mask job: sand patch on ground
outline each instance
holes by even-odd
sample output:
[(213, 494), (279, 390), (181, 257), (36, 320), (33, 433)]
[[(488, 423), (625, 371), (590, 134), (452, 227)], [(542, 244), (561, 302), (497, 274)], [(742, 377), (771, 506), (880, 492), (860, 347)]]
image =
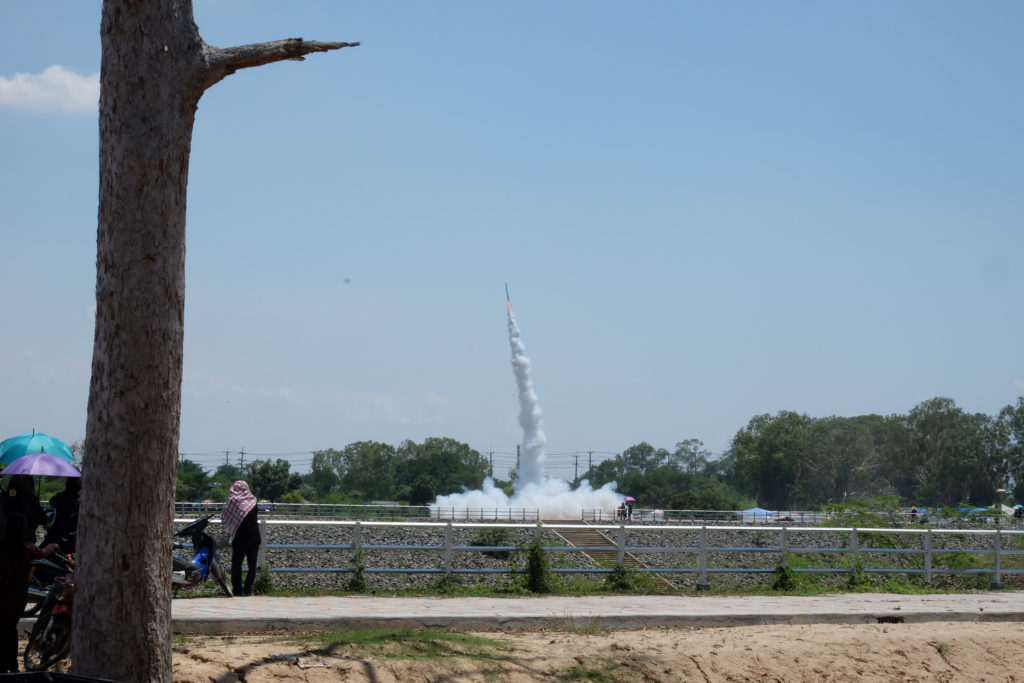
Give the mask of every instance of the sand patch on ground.
[(1024, 681), (1024, 623), (937, 623), (779, 626), (691, 629), (500, 632), (475, 632), (466, 640), (430, 634), (413, 638), (397, 637), (356, 645), (270, 634), (177, 639), (173, 658), (174, 680), (182, 683), (300, 681), (304, 682), (341, 681), (365, 682), (454, 681), (718, 681), (798, 682), (845, 681)]

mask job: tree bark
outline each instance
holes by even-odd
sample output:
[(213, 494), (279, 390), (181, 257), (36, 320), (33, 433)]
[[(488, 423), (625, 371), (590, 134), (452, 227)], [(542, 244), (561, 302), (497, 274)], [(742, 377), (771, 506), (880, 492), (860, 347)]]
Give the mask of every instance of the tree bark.
[(171, 681), (170, 602), (173, 507), (180, 420), (184, 301), (186, 188), (195, 111), (203, 90), (238, 69), (352, 45), (348, 43), (308, 43), (295, 39), (222, 50), (205, 45), (194, 22), (191, 0), (104, 0), (101, 23), (100, 153), (95, 338), (84, 457), (87, 461), (81, 501), (76, 603), (73, 628), (72, 657), (74, 673), (123, 681)]

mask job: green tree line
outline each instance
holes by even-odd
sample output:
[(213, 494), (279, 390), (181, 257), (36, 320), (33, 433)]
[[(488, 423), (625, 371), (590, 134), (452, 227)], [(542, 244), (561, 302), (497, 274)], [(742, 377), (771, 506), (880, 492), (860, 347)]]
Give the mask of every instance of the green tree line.
[(440, 495), (480, 487), (492, 471), (487, 459), (467, 445), (450, 438), (428, 438), (421, 443), (406, 441), (396, 447), (385, 443), (369, 441), (351, 443), (342, 450), (330, 449), (314, 452), (310, 474), (291, 473), (287, 460), (255, 460), (240, 468), (230, 464), (222, 464), (210, 475), (198, 464), (186, 459), (179, 462), (176, 500), (180, 501), (203, 500), (224, 501), (232, 482), (244, 478), (260, 499), (279, 501), (338, 503), (361, 503), (373, 500), (399, 501), (413, 505), (432, 503)]
[(907, 414), (814, 418), (788, 411), (754, 417), (735, 436), (727, 456), (736, 488), (770, 509), (802, 509), (843, 502), (851, 498), (893, 496), (907, 505), (950, 506), (965, 503), (984, 507), (1004, 500), (1001, 488), (1014, 500), (1024, 500), (1024, 397), (1002, 409), (996, 416), (962, 411), (952, 399), (938, 397), (921, 402)]
[[(755, 416), (735, 434), (726, 452), (715, 458), (697, 438), (678, 442), (671, 451), (641, 442), (589, 468), (572, 483), (574, 487), (586, 481), (595, 488), (614, 481), (618, 492), (634, 496), (640, 506), (673, 509), (743, 509), (754, 505), (777, 510), (815, 509), (856, 499), (890, 496), (906, 505), (950, 506), (962, 503), (985, 506), (1011, 499), (1024, 501), (1024, 397), (993, 416), (962, 411), (952, 399), (938, 397), (921, 402), (906, 414), (816, 418), (790, 411)], [(437, 496), (479, 487), (492, 473), (487, 459), (468, 445), (449, 438), (429, 438), (420, 443), (406, 441), (397, 446), (373, 441), (354, 442), (342, 448), (315, 452), (309, 474), (291, 473), (287, 460), (253, 461), (242, 469), (225, 463), (210, 476), (200, 465), (184, 459), (178, 469), (178, 500), (224, 500), (233, 480), (244, 477), (261, 499), (340, 503), (391, 500), (416, 505), (432, 503)], [(510, 481), (496, 483), (512, 493)]]

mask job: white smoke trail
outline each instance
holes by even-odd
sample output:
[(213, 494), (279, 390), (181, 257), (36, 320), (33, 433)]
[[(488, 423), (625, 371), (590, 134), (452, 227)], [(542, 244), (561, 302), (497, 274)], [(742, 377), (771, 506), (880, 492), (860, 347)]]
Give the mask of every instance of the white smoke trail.
[(523, 441), (515, 486), (517, 491), (529, 484), (539, 485), (543, 481), (545, 454), (544, 448), (546, 441), (541, 422), (541, 411), (536, 393), (534, 391), (530, 375), (531, 362), (525, 354), (525, 347), (521, 340), (518, 326), (509, 304), (508, 309), (508, 325), (512, 356), (512, 364), (517, 384), (520, 410), (518, 420), (523, 432)]
[(586, 480), (574, 491), (567, 482), (544, 475), (545, 447), (546, 440), (541, 423), (541, 412), (530, 376), (531, 365), (520, 337), (520, 331), (508, 303), (508, 325), (512, 354), (512, 364), (519, 393), (519, 423), (523, 430), (523, 442), (513, 495), (509, 498), (490, 478), (486, 479), (481, 490), (437, 496), (431, 511), (439, 517), (464, 516), (466, 509), (487, 516), (490, 510), (497, 517), (506, 517), (500, 510), (527, 511), (537, 510), (541, 520), (578, 520), (584, 510), (602, 510), (605, 515), (612, 516), (622, 498), (615, 490), (615, 482), (610, 482), (595, 491)]

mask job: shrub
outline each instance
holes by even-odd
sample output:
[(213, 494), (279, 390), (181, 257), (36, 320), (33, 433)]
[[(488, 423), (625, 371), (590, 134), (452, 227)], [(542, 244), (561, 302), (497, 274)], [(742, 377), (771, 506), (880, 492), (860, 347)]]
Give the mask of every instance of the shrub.
[[(475, 546), (511, 546), (513, 542), (511, 531), (505, 528), (497, 527), (494, 528), (482, 529), (476, 533), (470, 541), (470, 545)], [(510, 555), (510, 551), (482, 551), (483, 555), (502, 560), (509, 559)]]
[(610, 590), (619, 591), (628, 591), (634, 589), (634, 584), (635, 572), (623, 567), (616, 566), (610, 573), (606, 574), (605, 581), (605, 587)]
[(849, 564), (851, 571), (848, 577), (848, 586), (852, 588), (872, 586), (876, 583), (875, 577), (863, 572), (863, 564), (859, 558)]
[(789, 592), (797, 590), (799, 583), (797, 573), (787, 565), (780, 565), (775, 570), (775, 577), (772, 583), (772, 590)]
[(555, 577), (551, 570), (549, 554), (539, 540), (535, 540), (523, 548), (526, 559), (526, 581), (527, 589), (535, 593), (551, 593), (555, 588)]
[(449, 574), (441, 577), (432, 584), (432, 589), (442, 594), (448, 594), (460, 592), (462, 589), (462, 584), (461, 579), (457, 576)]
[(265, 566), (260, 566), (257, 570), (252, 589), (255, 595), (269, 595), (273, 589), (273, 580), (270, 570)]
[(365, 567), (363, 553), (358, 551), (353, 558), (353, 568), (352, 575), (348, 583), (348, 589), (355, 592), (361, 592), (366, 590), (366, 582), (364, 572)]

